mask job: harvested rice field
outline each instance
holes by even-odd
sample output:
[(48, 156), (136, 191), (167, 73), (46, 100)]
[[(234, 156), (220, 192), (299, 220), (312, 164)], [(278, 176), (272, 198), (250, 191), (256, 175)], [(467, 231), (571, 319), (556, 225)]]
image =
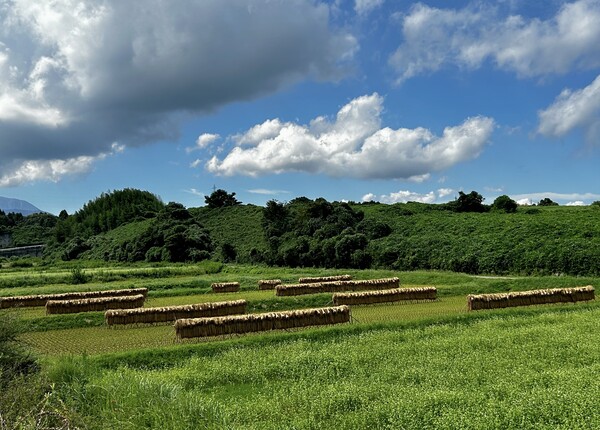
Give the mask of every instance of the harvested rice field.
[[(324, 326), (270, 330), (262, 332), (178, 339), (172, 322), (107, 327), (103, 311), (47, 316), (43, 306), (0, 311), (23, 328), (20, 337), (41, 360), (44, 378), (53, 386), (48, 402), (72, 424), (72, 428), (268, 429), (353, 428), (474, 428), (519, 429), (600, 427), (597, 384), (592, 383), (600, 370), (600, 301), (593, 300), (489, 310), (468, 311), (468, 294), (490, 294), (585, 286), (600, 287), (600, 279), (568, 277), (506, 277), (484, 278), (443, 272), (335, 271), (263, 268), (231, 265), (209, 274), (197, 269), (168, 268), (150, 273), (136, 267), (123, 282), (123, 267), (111, 281), (74, 285), (59, 281), (63, 273), (48, 272), (44, 282), (29, 286), (12, 280), (5, 272), (0, 280), (0, 297), (147, 287), (148, 295), (142, 309), (244, 300), (247, 314), (285, 314), (289, 311), (333, 306), (333, 292), (279, 298), (274, 289), (259, 289), (259, 280), (278, 279), (284, 284), (296, 284), (300, 278), (349, 275), (356, 280), (400, 278), (400, 288), (436, 288), (437, 299), (350, 306), (350, 322)], [(211, 284), (239, 282), (239, 291), (214, 293)], [(110, 268), (93, 269), (110, 280)], [(35, 279), (35, 273), (18, 273), (24, 279)]]

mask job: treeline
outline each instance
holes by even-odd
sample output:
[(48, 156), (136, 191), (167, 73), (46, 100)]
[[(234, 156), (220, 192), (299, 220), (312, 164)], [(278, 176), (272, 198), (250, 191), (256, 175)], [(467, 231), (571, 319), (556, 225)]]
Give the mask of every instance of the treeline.
[(68, 260), (85, 258), (127, 262), (140, 261), (170, 261), (193, 262), (209, 258), (221, 261), (295, 267), (360, 268), (384, 268), (400, 270), (446, 270), (477, 274), (547, 274), (600, 275), (600, 202), (584, 207), (562, 207), (545, 198), (536, 206), (519, 206), (507, 196), (500, 196), (487, 206), (478, 192), (460, 193), (454, 201), (444, 204), (401, 203), (397, 204), (329, 202), (321, 198), (313, 200), (301, 196), (288, 202), (268, 201), (265, 207), (241, 204), (233, 194), (219, 189), (205, 199), (206, 206), (189, 210), (177, 203), (163, 204), (158, 197), (143, 191), (128, 189), (102, 195), (71, 216), (63, 212), (59, 217), (37, 214), (18, 220), (17, 224), (28, 225), (27, 230), (39, 237), (42, 231), (52, 238), (48, 241), (48, 257)]
[(45, 243), (51, 239), (53, 234), (53, 230), (57, 221), (57, 217), (51, 214), (45, 213), (35, 213), (24, 217), (21, 213), (6, 213), (0, 209), (0, 234), (6, 234), (11, 238), (6, 245), (14, 247)]
[[(205, 211), (204, 216), (212, 235), (222, 242), (218, 246), (232, 250), (238, 262), (300, 267), (386, 268), (400, 270), (445, 270), (477, 274), (553, 274), (600, 275), (600, 203), (584, 207), (561, 207), (547, 199), (534, 206), (519, 206), (506, 196), (499, 197), (490, 205), (485, 205), (478, 192), (460, 193), (456, 200), (443, 204), (401, 203), (396, 204), (327, 202), (323, 199), (298, 198), (286, 203), (271, 201), (263, 208), (248, 205), (238, 210)], [(232, 230), (231, 234), (224, 233), (230, 224), (239, 225), (232, 215), (252, 222), (258, 212), (262, 212), (261, 229), (247, 227), (244, 234)], [(262, 238), (251, 232), (262, 231)]]
[[(61, 212), (54, 231), (54, 236), (49, 245), (48, 254), (64, 260), (71, 260), (88, 257), (92, 254), (97, 257), (100, 252), (102, 258), (109, 261), (131, 262), (144, 261), (197, 262), (211, 257), (213, 249), (212, 241), (208, 232), (200, 223), (196, 221), (185, 207), (178, 203), (163, 204), (158, 197), (148, 192), (131, 189), (127, 189), (104, 194), (87, 204), (79, 211), (72, 215)], [(126, 228), (122, 233), (124, 238), (111, 239), (107, 233), (129, 225), (135, 225), (133, 231), (127, 232)]]
[(302, 197), (284, 204), (273, 200), (269, 201), (264, 209), (263, 222), (264, 233), (268, 244), (268, 249), (261, 258), (268, 264), (295, 267), (328, 267), (367, 268), (371, 266), (372, 258), (366, 250), (369, 241), (389, 235), (392, 229), (386, 223), (375, 220), (364, 220), (364, 212), (355, 210), (347, 203), (335, 202), (331, 203), (322, 198), (312, 200)]
[(155, 195), (149, 192), (135, 189), (125, 189), (107, 193), (103, 193), (95, 199), (90, 201), (74, 214), (70, 216), (64, 210), (60, 212), (55, 231), (55, 239), (59, 243), (78, 237), (83, 239), (112, 230), (124, 224), (143, 219), (153, 218), (164, 206), (163, 202)]

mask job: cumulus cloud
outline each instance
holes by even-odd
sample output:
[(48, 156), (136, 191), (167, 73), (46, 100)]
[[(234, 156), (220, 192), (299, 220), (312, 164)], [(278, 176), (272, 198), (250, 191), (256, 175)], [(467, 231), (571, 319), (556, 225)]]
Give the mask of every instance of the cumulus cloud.
[(538, 132), (547, 136), (560, 137), (577, 128), (582, 128), (586, 131), (589, 141), (600, 134), (600, 74), (590, 85), (577, 91), (565, 90), (558, 96), (554, 103), (544, 110), (539, 112), (539, 121)]
[(578, 200), (580, 201), (574, 201), (566, 203), (566, 206), (585, 206), (586, 204), (582, 201)]
[(209, 112), (229, 102), (248, 100), (273, 92), (286, 85), (306, 78), (337, 80), (345, 73), (343, 63), (352, 57), (357, 48), (356, 39), (346, 31), (332, 28), (328, 5), (319, 2), (254, 0), (172, 2), (165, 0), (134, 2), (113, 0), (97, 1), (58, 0), (50, 2), (30, 0), (13, 0), (0, 2), (0, 162), (0, 173), (29, 162), (42, 163), (55, 160), (92, 159), (110, 151), (111, 142), (119, 141), (128, 146), (177, 137), (178, 112)]
[(38, 160), (29, 160), (9, 165), (5, 168), (0, 176), (0, 187), (7, 187), (18, 186), (28, 182), (37, 181), (48, 181), (57, 182), (65, 176), (85, 174), (90, 171), (95, 163), (117, 153), (122, 152), (123, 147), (113, 143), (111, 151), (93, 156), (81, 156), (64, 159)]
[(548, 198), (554, 201), (567, 203), (580, 201), (583, 202), (590, 202), (600, 199), (600, 194), (590, 193), (567, 193), (545, 192), (541, 192), (539, 193), (533, 193), (513, 195), (511, 197), (520, 204), (521, 201), (526, 202), (525, 204), (534, 204), (545, 198)]
[(308, 125), (272, 120), (251, 128), (247, 133), (236, 136), (238, 144), (222, 160), (215, 156), (206, 163), (206, 169), (215, 174), (228, 176), (237, 175), (255, 176), (288, 172), (322, 173), (334, 177), (373, 178), (399, 178), (420, 181), (424, 180), (430, 172), (444, 170), (458, 163), (475, 158), (479, 155), (490, 138), (494, 128), (494, 120), (486, 117), (469, 118), (459, 125), (445, 128), (441, 136), (437, 136), (425, 128), (407, 129), (381, 128), (381, 113), (383, 109), (383, 97), (376, 93), (356, 98), (341, 108), (333, 121), (321, 116), (311, 121)]
[(530, 206), (535, 204), (535, 203), (532, 199), (528, 198), (523, 198), (516, 200), (516, 202), (518, 205), (525, 206)]
[(190, 153), (191, 152), (196, 150), (205, 148), (219, 139), (220, 137), (218, 134), (204, 133), (197, 138), (195, 146), (186, 148), (186, 152)]
[(355, 4), (354, 8), (355, 12), (359, 15), (366, 15), (375, 9), (381, 6), (384, 2), (384, 0), (355, 0)]
[(446, 188), (435, 191), (431, 191), (425, 194), (421, 194), (406, 190), (402, 190), (385, 195), (378, 196), (372, 193), (368, 193), (362, 197), (362, 201), (365, 202), (376, 201), (389, 204), (398, 203), (414, 202), (427, 203), (438, 203), (445, 197), (456, 192), (455, 190)]
[(440, 9), (421, 4), (416, 5), (401, 19), (403, 42), (390, 58), (390, 63), (398, 73), (398, 83), (420, 74), (434, 72), (449, 64), (468, 69), (480, 68), (484, 62), (490, 61), (499, 69), (511, 71), (522, 77), (531, 77), (566, 73), (574, 69), (592, 69), (600, 66), (600, 0), (579, 0), (562, 6), (553, 17), (546, 20), (535, 18), (526, 18), (520, 15), (500, 16), (499, 8), (481, 3), (461, 9)]

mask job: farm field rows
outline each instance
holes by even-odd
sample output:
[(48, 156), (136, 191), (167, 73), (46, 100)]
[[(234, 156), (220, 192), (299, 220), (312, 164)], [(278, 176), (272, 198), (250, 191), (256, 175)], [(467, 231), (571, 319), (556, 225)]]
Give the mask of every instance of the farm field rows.
[[(82, 428), (259, 429), (420, 428), (424, 429), (465, 428), (523, 429), (590, 428), (600, 427), (599, 388), (593, 382), (600, 369), (600, 301), (467, 312), (466, 294), (592, 285), (600, 288), (600, 279), (571, 277), (479, 277), (443, 272), (341, 271), (227, 265), (216, 271), (193, 268), (162, 267), (151, 275), (140, 266), (124, 278), (109, 274), (111, 268), (94, 267), (95, 274), (103, 273), (104, 283), (94, 278), (82, 285), (54, 281), (52, 274), (42, 283), (16, 286), (6, 272), (0, 283), (0, 297), (20, 292), (29, 294), (148, 287), (147, 307), (242, 299), (247, 300), (249, 313), (324, 306), (331, 303), (331, 293), (278, 298), (272, 290), (257, 291), (258, 279), (279, 279), (294, 284), (299, 277), (350, 273), (356, 280), (399, 276), (402, 287), (435, 286), (439, 292), (437, 301), (352, 306), (352, 323), (334, 326), (177, 341), (172, 324), (110, 328), (104, 324), (103, 312), (45, 316), (43, 307), (5, 311), (23, 325), (21, 337), (41, 358), (44, 377), (52, 387), (45, 400), (62, 419)], [(211, 282), (241, 282), (241, 292), (213, 294), (210, 289)], [(36, 278), (35, 270), (19, 272), (18, 277)]]
[[(140, 325), (114, 328), (103, 325), (98, 327), (81, 328), (25, 333), (22, 338), (37, 351), (43, 354), (53, 355), (72, 354), (99, 354), (124, 351), (143, 348), (155, 348), (173, 346), (183, 343), (217, 341), (221, 338), (210, 338), (195, 340), (178, 341), (172, 324), (144, 326)], [(454, 315), (466, 312), (465, 297), (457, 296), (432, 302), (387, 304), (352, 307), (353, 324), (367, 324), (400, 321), (411, 321), (434, 316)], [(158, 305), (163, 306), (163, 300), (157, 300), (148, 304), (154, 306)], [(185, 304), (183, 297), (178, 299), (175, 304)], [(240, 336), (233, 335), (226, 338), (233, 339)], [(245, 336), (261, 336), (254, 334), (246, 334)], [(246, 298), (245, 294), (240, 296), (242, 298)], [(171, 305), (173, 301), (166, 301)], [(193, 300), (189, 302), (200, 302)]]
[(59, 394), (67, 406), (80, 412), (82, 421), (89, 429), (112, 428), (226, 429), (231, 428), (268, 429), (410, 428), (431, 429), (570, 429), (597, 428), (600, 424), (599, 385), (594, 382), (600, 368), (600, 308), (595, 305), (539, 307), (524, 314), (511, 309), (472, 321), (420, 324), (405, 328), (379, 327), (352, 332), (344, 330), (314, 331), (322, 336), (289, 336), (272, 343), (266, 336), (247, 343), (225, 342), (222, 348), (209, 350), (210, 343), (196, 344), (196, 355), (189, 356), (190, 349), (175, 352), (173, 363), (148, 352), (151, 364), (132, 365), (136, 358), (121, 354), (104, 358), (104, 368), (99, 367), (93, 357), (58, 361), (52, 371), (71, 382), (61, 387)]
[[(216, 274), (199, 266), (150, 267), (115, 268), (91, 267), (84, 271), (91, 281), (82, 285), (52, 282), (57, 272), (64, 276), (63, 268), (54, 272), (44, 269), (48, 280), (40, 285), (3, 288), (0, 281), (0, 296), (26, 294), (38, 294), (140, 287), (146, 287), (149, 291), (145, 307), (156, 307), (241, 299), (248, 300), (248, 311), (252, 313), (331, 305), (331, 293), (291, 297), (276, 297), (273, 290), (257, 290), (258, 279), (281, 279), (286, 283), (294, 283), (302, 276), (341, 274), (341, 271), (310, 269), (279, 269), (251, 266), (226, 266)], [(486, 278), (440, 272), (395, 272), (384, 270), (355, 271), (346, 271), (356, 279), (369, 279), (399, 276), (403, 287), (435, 286), (438, 290), (438, 299), (432, 302), (384, 304), (352, 307), (352, 325), (359, 325), (410, 321), (459, 315), (466, 312), (466, 293), (511, 291), (540, 288), (572, 286), (594, 283), (594, 279), (558, 277), (533, 278), (517, 277), (498, 277)], [(104, 324), (103, 312), (93, 312), (71, 315), (47, 316), (43, 307), (21, 309), (13, 313), (25, 324), (25, 333), (21, 336), (34, 350), (43, 355), (84, 354), (99, 354), (149, 348), (171, 347), (183, 343), (176, 339), (172, 324), (149, 326), (110, 328)], [(225, 282), (240, 281), (241, 291), (237, 293), (212, 293), (209, 286), (213, 282)], [(19, 270), (17, 276), (34, 279), (37, 273)], [(190, 341), (193, 342), (220, 341), (219, 337)], [(99, 273), (110, 282), (94, 282)], [(129, 273), (124, 281), (117, 273)]]

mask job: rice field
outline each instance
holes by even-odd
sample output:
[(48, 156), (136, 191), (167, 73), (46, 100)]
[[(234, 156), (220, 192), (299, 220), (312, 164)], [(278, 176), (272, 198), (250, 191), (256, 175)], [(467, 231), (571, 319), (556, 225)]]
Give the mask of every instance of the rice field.
[(65, 386), (60, 393), (66, 404), (83, 414), (83, 423), (90, 429), (110, 428), (229, 429), (459, 429), (590, 429), (600, 427), (600, 385), (594, 383), (600, 370), (600, 308), (558, 313), (559, 305), (533, 315), (523, 316), (506, 314), (501, 318), (488, 318), (468, 324), (441, 324), (420, 326), (404, 330), (379, 329), (315, 340), (304, 338), (271, 344), (230, 347), (215, 354), (189, 358), (176, 365), (153, 370), (123, 367), (98, 371), (86, 361), (64, 364), (62, 370), (80, 383)]
[[(249, 313), (298, 309), (332, 305), (332, 293), (293, 297), (277, 297), (274, 290), (259, 290), (258, 282), (270, 279), (280, 280), (285, 284), (296, 283), (299, 279), (315, 273), (290, 269), (253, 268), (233, 266), (218, 274), (208, 273), (190, 277), (194, 270), (181, 267), (149, 271), (141, 268), (127, 272), (121, 267), (117, 273), (129, 273), (126, 285), (119, 279), (102, 284), (92, 283), (81, 285), (56, 284), (50, 283), (35, 287), (11, 288), (0, 288), (0, 296), (6, 296), (10, 293), (21, 293), (23, 289), (42, 294), (78, 291), (91, 291), (95, 289), (148, 288), (149, 292), (144, 307), (163, 307), (243, 299), (249, 302)], [(128, 351), (139, 349), (171, 347), (179, 345), (172, 324), (147, 327), (128, 326), (120, 328), (109, 328), (103, 322), (103, 313), (93, 312), (65, 316), (53, 320), (46, 316), (44, 307), (18, 309), (18, 318), (29, 324), (29, 330), (21, 336), (38, 354), (54, 356), (68, 354), (99, 354)], [(532, 278), (515, 277), (494, 279), (483, 279), (454, 274), (418, 273), (401, 273), (386, 271), (351, 271), (352, 279), (393, 279), (398, 275), (402, 288), (418, 288), (435, 286), (439, 292), (437, 301), (403, 302), (352, 306), (351, 324), (360, 325), (422, 320), (434, 317), (456, 316), (467, 312), (466, 294), (460, 284), (466, 281), (480, 285), (467, 291), (484, 292), (526, 289)], [(233, 282), (240, 283), (240, 292), (212, 292), (211, 285), (217, 283), (228, 285)], [(431, 284), (413, 284), (404, 280), (433, 280)], [(110, 269), (94, 268), (94, 273), (112, 273)], [(185, 342), (207, 342), (205, 338)], [(557, 281), (547, 277), (545, 283)], [(330, 271), (326, 276), (339, 276)], [(166, 277), (150, 277), (161, 273)], [(143, 275), (136, 279), (135, 273)], [(219, 341), (218, 337), (208, 341)], [(229, 335), (224, 338), (234, 337), (238, 335)]]
[[(468, 312), (467, 295), (590, 285), (600, 287), (599, 278), (539, 277), (484, 278), (438, 272), (397, 272), (370, 270), (349, 272), (354, 279), (400, 278), (401, 288), (436, 287), (438, 299), (351, 306), (351, 322), (323, 328), (301, 328), (178, 340), (172, 323), (107, 327), (103, 311), (47, 316), (43, 307), (18, 309), (13, 313), (26, 329), (20, 336), (42, 360), (44, 372), (52, 387), (47, 396), (70, 419), (71, 428), (268, 429), (412, 428), (427, 429), (555, 429), (600, 428), (599, 385), (594, 383), (600, 368), (600, 301), (529, 306), (520, 308)], [(0, 280), (0, 297), (26, 293), (55, 293), (141, 287), (149, 289), (144, 307), (163, 307), (244, 299), (250, 313), (332, 306), (332, 293), (277, 298), (274, 290), (258, 290), (258, 280), (279, 279), (284, 283), (295, 283), (301, 277), (336, 276), (336, 271), (302, 270), (228, 266), (222, 272), (190, 274), (190, 270), (164, 268), (149, 275), (140, 267), (126, 278), (76, 285), (52, 281), (64, 275), (49, 275), (45, 284), (15, 286), (5, 272)], [(240, 282), (240, 292), (213, 293), (211, 283)]]
[[(110, 327), (106, 326), (25, 333), (21, 336), (34, 350), (46, 355), (85, 354), (89, 355), (128, 351), (143, 348), (171, 347), (180, 345), (182, 341), (177, 340), (173, 326), (170, 324), (145, 327)], [(414, 321), (434, 316), (450, 316), (467, 312), (465, 298), (461, 296), (441, 299), (435, 302), (401, 303), (352, 307), (352, 324), (362, 324), (383, 323), (397, 321)], [(167, 306), (165, 298), (154, 300), (152, 306)], [(201, 342), (215, 341), (215, 339), (209, 339), (187, 340), (183, 342)], [(182, 304), (183, 298), (179, 296), (176, 304)], [(224, 337), (228, 339), (239, 337), (235, 335)], [(242, 336), (257, 336), (253, 334), (245, 334)]]

